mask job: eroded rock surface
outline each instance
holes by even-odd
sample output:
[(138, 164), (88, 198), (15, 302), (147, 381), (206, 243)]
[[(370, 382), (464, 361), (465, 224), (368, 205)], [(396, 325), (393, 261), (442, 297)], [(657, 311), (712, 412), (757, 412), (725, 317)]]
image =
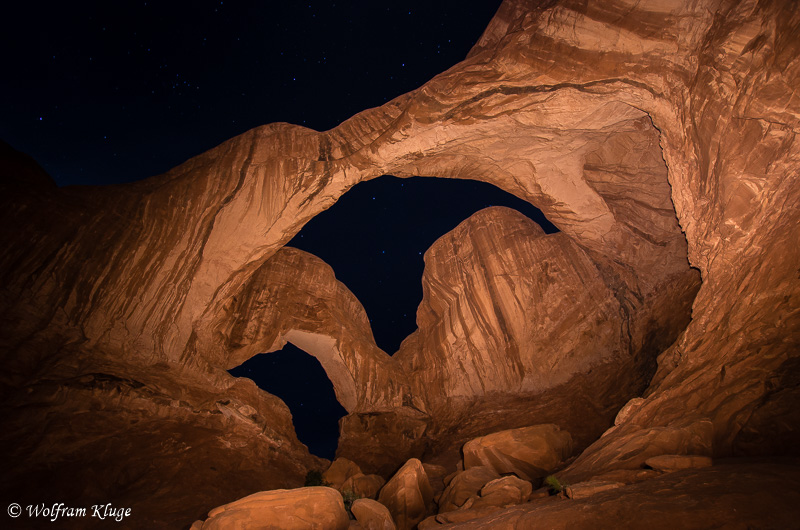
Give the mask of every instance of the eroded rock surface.
[[(113, 502), (138, 501), (145, 526), (184, 524), (199, 517), (220, 489), (219, 464), (240, 458), (259, 467), (237, 484), (257, 491), (264, 480), (298, 480), (315, 462), (283, 427), (289, 417), (259, 391), (239, 391), (224, 370), (252, 352), (292, 340), (323, 357), (356, 431), (350, 439), (369, 438), (370, 413), (410, 418), (403, 452), (433, 451), (502, 423), (505, 429), (550, 421), (568, 429), (585, 452), (563, 473), (575, 483), (620, 470), (634, 470), (658, 454), (738, 455), (795, 454), (800, 446), (800, 273), (800, 187), (798, 183), (800, 98), (800, 14), (794, 1), (532, 1), (506, 0), (467, 59), (418, 89), (322, 133), (283, 123), (256, 128), (149, 180), (120, 186), (61, 190), (14, 175), (3, 183), (0, 206), (4, 251), (0, 256), (0, 305), (3, 408), (8, 412), (0, 450), (16, 494), (40, 503), (43, 490), (91, 505), (98, 491)], [(629, 364), (582, 364), (566, 356), (564, 366), (532, 363), (518, 339), (530, 336), (528, 313), (510, 296), (540, 283), (543, 274), (489, 278), (473, 292), (504, 288), (504, 295), (461, 299), (432, 280), (418, 331), (393, 363), (373, 347), (352, 299), (335, 287), (318, 300), (302, 280), (333, 282), (329, 273), (312, 264), (306, 277), (285, 265), (301, 255), (281, 248), (308, 221), (353, 185), (386, 173), (489, 181), (539, 207), (561, 231), (562, 251), (585, 255), (576, 262), (610, 294), (589, 316), (616, 314), (614, 326), (599, 322), (600, 347), (584, 352), (591, 359), (619, 358)], [(716, 523), (766, 520), (779, 527), (795, 522), (797, 484), (772, 469), (770, 495), (753, 503), (753, 468), (723, 470), (717, 467), (680, 472), (526, 515), (526, 508), (513, 508), (501, 517), (600, 523), (612, 513), (602, 507), (579, 513), (575, 503), (609, 502), (610, 509), (675, 527), (693, 523), (696, 505), (672, 493), (683, 486), (708, 502), (700, 511)], [(327, 306), (318, 319), (308, 307), (287, 301), (277, 314), (251, 290), (258, 287)], [(436, 338), (462, 341), (469, 355), (460, 374), (450, 348)], [(413, 379), (437, 381), (430, 359), (442, 364), (442, 390), (414, 386)], [(389, 466), (377, 440), (367, 452), (373, 467)], [(647, 387), (644, 393), (600, 440), (619, 408)], [(475, 254), (495, 274), (503, 256)], [(152, 464), (212, 460), (209, 468)], [(348, 329), (336, 335), (328, 319), (343, 316)], [(490, 337), (458, 324), (458, 310)], [(495, 397), (484, 389), (502, 389), (499, 380), (518, 393)], [(368, 386), (387, 379), (387, 370), (399, 378), (397, 386)], [(566, 381), (551, 388), (541, 366)], [(707, 489), (690, 477), (718, 477)], [(115, 440), (140, 440), (138, 453)], [(551, 318), (549, 332), (571, 332)], [(606, 383), (623, 374), (621, 392)], [(432, 252), (430, 270), (446, 267)], [(525, 316), (524, 323), (499, 320), (508, 315)], [(490, 362), (498, 357), (512, 361), (501, 369)], [(646, 499), (664, 501), (652, 513)], [(453, 244), (442, 256), (461, 256)], [(750, 506), (734, 515), (731, 506)]]
[(224, 530), (234, 528), (277, 528), (291, 530), (319, 529), (344, 530), (349, 527), (349, 519), (340, 494), (331, 488), (323, 487), (309, 487), (290, 490), (275, 490), (256, 493), (228, 504), (213, 509), (209, 512), (208, 517), (198, 529), (207, 530)]
[(394, 360), (376, 346), (366, 313), (360, 303), (350, 291), (335, 278), (334, 271), (320, 259), (308, 253), (285, 246), (258, 268), (229, 300), (228, 304), (213, 316), (208, 324), (214, 339), (213, 345), (206, 345), (205, 358), (213, 364), (232, 369), (258, 353), (279, 350), (289, 341), (318, 359), (332, 382), (338, 400), (349, 413), (402, 407), (404, 395), (409, 392), (405, 374)]
[(354, 501), (352, 505), (351, 510), (358, 524), (365, 530), (395, 530), (396, 527), (389, 511), (385, 506), (376, 501), (362, 498)]
[(749, 461), (742, 459), (706, 468), (680, 471), (634, 485), (620, 486), (596, 493), (583, 499), (563, 500), (552, 497), (541, 502), (516, 506), (449, 527), (466, 529), (573, 528), (586, 529), (620, 525), (627, 528), (651, 528), (656, 529), (729, 527), (734, 528), (760, 527), (785, 528), (796, 525), (797, 505), (800, 500), (800, 470), (796, 459)]
[(346, 481), (354, 476), (362, 474), (360, 469), (357, 464), (345, 458), (339, 458), (335, 459), (327, 470), (322, 475), (323, 480), (329, 484), (333, 489), (341, 490), (342, 486)]
[(438, 503), (440, 513), (445, 513), (451, 511), (457, 510), (463, 506), (472, 497), (478, 494), (485, 485), (501, 476), (493, 468), (482, 466), (477, 466), (460, 472), (452, 478), (447, 485)]
[(403, 530), (409, 530), (413, 528), (429, 514), (433, 497), (433, 492), (421, 462), (416, 459), (411, 459), (388, 481), (379, 494), (378, 502), (387, 507), (391, 514), (397, 528)]
[(552, 424), (544, 424), (497, 432), (469, 441), (463, 448), (463, 459), (465, 471), (475, 467), (485, 466), (502, 475), (512, 473), (523, 480), (531, 480), (544, 477), (570, 457), (572, 453), (572, 439), (569, 433)]

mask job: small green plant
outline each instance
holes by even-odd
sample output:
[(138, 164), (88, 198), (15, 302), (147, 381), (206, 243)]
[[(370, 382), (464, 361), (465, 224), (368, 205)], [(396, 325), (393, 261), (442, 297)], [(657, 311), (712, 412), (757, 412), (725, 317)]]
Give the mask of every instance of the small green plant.
[(563, 485), (555, 475), (549, 475), (543, 480), (548, 487), (553, 493), (560, 493), (565, 489), (565, 485)]
[(341, 492), (341, 494), (344, 502), (344, 506), (351, 520), (355, 518), (351, 511), (351, 507), (355, 500), (362, 498), (357, 494), (350, 490), (345, 490)]
[(324, 480), (323, 476), (321, 471), (317, 470), (311, 470), (306, 474), (305, 481), (305, 487), (316, 486), (330, 486), (330, 484)]

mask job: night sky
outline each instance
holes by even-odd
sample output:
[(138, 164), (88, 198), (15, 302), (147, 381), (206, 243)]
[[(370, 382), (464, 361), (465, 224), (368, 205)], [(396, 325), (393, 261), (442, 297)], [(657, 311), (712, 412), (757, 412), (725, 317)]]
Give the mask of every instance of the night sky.
[[(417, 87), (465, 58), (498, 8), (501, 1), (319, 2), (149, 1), (127, 2), (106, 0), (101, 2), (35, 2), (5, 5), (0, 37), (3, 48), (3, 74), (0, 78), (0, 139), (35, 158), (60, 186), (122, 183), (157, 175), (253, 127), (280, 120), (326, 131), (363, 109), (380, 105)], [(491, 205), (509, 205), (555, 231), (534, 207), (490, 185), (478, 182), (423, 178), (403, 179), (387, 176), (354, 187), (337, 204), (310, 222), (289, 244), (317, 255), (333, 267), (338, 278), (361, 300), (370, 318), (378, 345), (391, 355), (415, 326), (415, 313), (422, 296), (423, 252), (438, 238), (478, 210)], [(263, 388), (283, 398), (292, 409), (299, 436), (316, 453), (330, 458), (336, 442), (336, 419), (344, 413), (333, 398), (332, 387), (315, 358), (296, 350), (258, 356), (232, 373), (250, 377)]]
[(251, 128), (280, 120), (327, 131), (361, 110), (376, 106), (418, 87), (437, 74), (463, 60), (498, 8), (500, 0), (468, 2), (449, 0), (354, 2), (267, 1), (247, 2), (194, 0), (190, 1), (5, 2), (0, 20), (0, 43), (2, 47), (0, 138), (36, 159), (59, 184), (102, 184), (137, 180), (163, 172)]

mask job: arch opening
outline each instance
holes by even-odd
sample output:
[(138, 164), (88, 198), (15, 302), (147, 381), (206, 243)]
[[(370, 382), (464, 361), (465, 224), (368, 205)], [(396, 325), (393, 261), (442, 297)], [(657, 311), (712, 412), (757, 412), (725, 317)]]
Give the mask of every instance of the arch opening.
[(433, 243), (479, 210), (492, 206), (505, 206), (515, 209), (539, 224), (547, 234), (559, 231), (538, 208), (492, 184), (475, 180), (425, 177), (398, 178), (389, 174), (358, 184), (346, 193), (330, 208), (311, 219), (287, 245), (314, 254), (333, 268), (337, 277), (360, 301), (367, 313), (377, 345), (390, 355), (397, 351), (401, 342), (416, 329), (416, 311), (422, 299), (423, 256)]
[(338, 420), (348, 413), (337, 399), (332, 382), (318, 359), (291, 343), (287, 343), (281, 350), (255, 355), (240, 365), (228, 371), (233, 377), (245, 377), (253, 380), (258, 387), (280, 398), (289, 408), (292, 414), (292, 419), (298, 439), (307, 446), (311, 454), (333, 460), (338, 444), (339, 435)]

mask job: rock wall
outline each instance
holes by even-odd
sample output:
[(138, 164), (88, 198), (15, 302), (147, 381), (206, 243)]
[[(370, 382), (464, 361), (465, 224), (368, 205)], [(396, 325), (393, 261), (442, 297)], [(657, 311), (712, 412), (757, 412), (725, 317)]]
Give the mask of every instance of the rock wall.
[[(506, 295), (480, 298), (504, 303), (490, 307), (445, 292), (439, 283), (459, 267), (440, 270), (457, 251), (452, 244), (430, 252), (428, 296), (420, 312), (420, 330), (398, 361), (387, 360), (373, 345), (355, 303), (333, 286), (317, 300), (311, 291), (296, 288), (276, 313), (254, 288), (283, 297), (291, 277), (334, 282), (311, 257), (308, 277), (291, 270), (292, 251), (277, 251), (309, 220), (357, 183), (384, 174), (468, 178), (490, 182), (538, 206), (561, 231), (562, 252), (575, 254), (598, 288), (612, 294), (597, 311), (618, 310), (624, 346), (645, 375), (659, 353), (657, 373), (642, 399), (631, 402), (613, 426), (566, 471), (574, 478), (641, 464), (654, 437), (679, 452), (692, 448), (716, 455), (797, 452), (800, 317), (798, 144), (800, 13), (790, 0), (606, 1), (562, 0), (547, 3), (506, 0), (468, 58), (418, 89), (322, 133), (282, 123), (256, 128), (158, 177), (123, 186), (64, 190), (7, 183), (0, 214), (5, 250), (0, 257), (3, 390), (10, 407), (24, 410), (26, 386), (54, 384), (52, 393), (76, 404), (90, 402), (67, 389), (97, 372), (167, 390), (167, 397), (180, 401), (187, 372), (212, 396), (223, 396), (232, 383), (223, 370), (255, 351), (290, 339), (331, 358), (328, 368), (341, 400), (360, 415), (391, 405), (425, 414), (437, 407), (403, 399), (405, 381), (384, 392), (368, 387), (402, 362), (423, 381), (442, 381), (444, 396), (499, 387), (496, 377), (521, 389), (535, 388), (534, 367), (516, 341), (533, 335), (515, 322), (503, 331), (498, 316), (515, 312)], [(34, 434), (45, 429), (44, 417), (33, 417), (4, 440), (42, 454), (49, 445)], [(471, 342), (464, 383), (457, 381), (453, 350), (435, 341), (444, 336)], [(133, 414), (134, 406), (111, 393), (89, 392), (122, 419)], [(483, 330), (502, 331), (490, 338), (458, 327), (451, 316), (467, 308)], [(297, 454), (294, 477), (313, 464), (286, 432), (282, 434), (286, 454)], [(692, 322), (669, 347), (686, 318), (685, 306), (697, 279), (689, 264), (701, 273), (703, 284), (692, 306)], [(335, 334), (325, 313), (346, 315), (347, 333)], [(512, 353), (516, 368), (497, 369), (488, 359)], [(162, 365), (166, 384), (137, 378)], [(603, 348), (588, 355), (617, 355), (609, 330)], [(57, 417), (71, 417), (75, 411), (49, 398)], [(78, 454), (73, 446), (54, 444), (62, 460)], [(180, 423), (165, 401), (152, 410)], [(582, 371), (572, 378), (597, 385), (597, 376)], [(306, 305), (336, 301), (317, 315)], [(84, 437), (97, 436), (97, 428), (76, 425)], [(474, 287), (481, 293), (503, 281), (493, 280)], [(253, 316), (271, 317), (272, 325), (259, 327)], [(271, 411), (267, 423), (281, 424), (281, 413)], [(128, 422), (122, 433), (142, 432)], [(507, 418), (521, 418), (518, 403)], [(424, 363), (443, 362), (442, 373)], [(534, 235), (520, 245), (537, 245)], [(151, 429), (152, 440), (167, 437)], [(518, 286), (543, 281), (541, 275)]]
[(427, 397), (426, 401), (443, 403), (447, 398), (467, 398), (489, 394), (540, 391), (563, 383), (576, 373), (587, 370), (593, 365), (620, 359), (627, 352), (619, 304), (602, 280), (599, 272), (588, 256), (563, 233), (545, 235), (539, 226), (514, 210), (496, 207), (480, 211), (435, 242), (425, 255), (426, 266), (423, 276), (423, 300), (417, 312), (418, 330), (404, 342), (395, 357), (413, 377), (416, 391)]

